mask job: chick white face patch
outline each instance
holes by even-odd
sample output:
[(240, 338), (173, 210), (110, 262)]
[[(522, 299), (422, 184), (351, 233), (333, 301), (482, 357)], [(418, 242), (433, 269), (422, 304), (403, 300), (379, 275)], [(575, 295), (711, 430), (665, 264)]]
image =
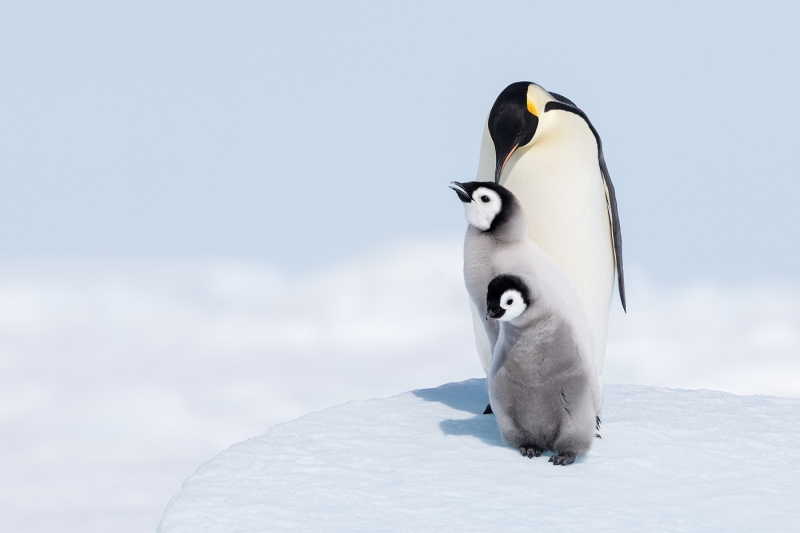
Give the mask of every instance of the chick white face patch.
[(468, 223), (484, 231), (489, 229), (494, 219), (502, 208), (502, 202), (500, 196), (493, 190), (483, 187), (479, 187), (472, 193), (472, 201), (464, 204), (465, 210), (465, 216)]
[(500, 305), (505, 311), (505, 313), (497, 319), (501, 321), (509, 321), (514, 319), (521, 315), (526, 310), (527, 306), (520, 292), (514, 289), (510, 289), (504, 292), (500, 300)]

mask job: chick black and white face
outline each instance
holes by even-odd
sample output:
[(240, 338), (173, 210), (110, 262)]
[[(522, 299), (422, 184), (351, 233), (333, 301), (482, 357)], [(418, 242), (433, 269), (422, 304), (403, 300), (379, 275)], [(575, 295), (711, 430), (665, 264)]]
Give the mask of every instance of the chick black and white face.
[(524, 298), (520, 292), (514, 289), (510, 289), (503, 293), (499, 301), (500, 308), (504, 310), (504, 313), (500, 316), (496, 318), (501, 321), (510, 321), (520, 316), (524, 312), (527, 307), (527, 305)]
[(491, 281), (487, 289), (487, 319), (496, 319), (502, 321), (511, 321), (523, 314), (530, 303), (530, 293), (523, 279), (513, 274), (501, 274)]
[(496, 230), (504, 225), (514, 211), (514, 196), (502, 186), (489, 182), (475, 181), (463, 183), (453, 181), (449, 187), (454, 190), (463, 204), (465, 211), (465, 217), (468, 223), (484, 232)]
[(471, 195), (472, 202), (464, 203), (466, 221), (470, 224), (486, 232), (491, 226), (495, 218), (502, 209), (502, 201), (499, 195), (494, 191), (484, 187), (478, 187)]

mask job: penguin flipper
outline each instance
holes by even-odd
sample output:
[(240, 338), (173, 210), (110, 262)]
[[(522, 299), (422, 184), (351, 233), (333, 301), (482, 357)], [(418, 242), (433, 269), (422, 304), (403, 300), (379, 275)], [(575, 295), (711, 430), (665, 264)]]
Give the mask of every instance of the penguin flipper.
[(606, 192), (607, 203), (612, 233), (612, 242), (617, 275), (618, 287), (623, 310), (627, 311), (626, 304), (621, 234), (615, 190), (605, 161), (602, 146), (602, 140), (586, 114), (579, 108), (563, 96), (550, 93), (557, 100), (548, 102), (545, 106), (545, 112), (553, 110), (560, 110), (573, 113), (581, 117), (587, 124), (595, 138), (598, 148), (598, 160)]
[(606, 190), (609, 214), (612, 228), (612, 241), (614, 249), (614, 255), (617, 273), (617, 277), (620, 300), (624, 311), (627, 311), (626, 304), (624, 273), (622, 255), (621, 229), (618, 215), (617, 202), (614, 187), (611, 181), (598, 136), (599, 156), (600, 167)]

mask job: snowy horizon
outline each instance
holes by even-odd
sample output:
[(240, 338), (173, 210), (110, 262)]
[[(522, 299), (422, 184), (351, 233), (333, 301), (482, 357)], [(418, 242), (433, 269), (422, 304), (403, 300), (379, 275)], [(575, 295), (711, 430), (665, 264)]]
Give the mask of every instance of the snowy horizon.
[[(461, 239), (401, 241), (308, 274), (286, 275), (264, 264), (235, 261), (123, 261), (93, 260), (0, 262), (0, 357), (3, 401), (0, 421), (3, 501), (0, 528), (9, 531), (47, 531), (62, 523), (61, 531), (144, 531), (153, 529), (165, 504), (200, 463), (234, 443), (263, 433), (270, 427), (310, 412), (351, 401), (387, 396), (483, 376), (473, 344), (471, 322), (461, 272)], [(605, 382), (800, 397), (800, 284), (765, 282), (731, 287), (708, 282), (669, 287), (654, 286), (637, 268), (628, 269), (629, 312), (625, 315), (614, 298), (604, 376)]]

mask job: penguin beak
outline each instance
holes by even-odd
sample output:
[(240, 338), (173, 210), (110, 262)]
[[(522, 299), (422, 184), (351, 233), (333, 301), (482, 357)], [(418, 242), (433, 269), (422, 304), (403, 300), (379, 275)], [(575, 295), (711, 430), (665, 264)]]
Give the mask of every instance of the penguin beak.
[(486, 319), (496, 319), (502, 317), (506, 310), (498, 306), (496, 307), (490, 307), (487, 312)]
[(466, 191), (461, 183), (454, 181), (448, 187), (456, 192), (460, 200), (465, 203), (469, 203), (472, 202), (472, 199)]
[(495, 181), (496, 185), (500, 183), (500, 178), (505, 167), (508, 162), (519, 146), (519, 143), (516, 143), (511, 149), (502, 162), (498, 159), (496, 163)]

